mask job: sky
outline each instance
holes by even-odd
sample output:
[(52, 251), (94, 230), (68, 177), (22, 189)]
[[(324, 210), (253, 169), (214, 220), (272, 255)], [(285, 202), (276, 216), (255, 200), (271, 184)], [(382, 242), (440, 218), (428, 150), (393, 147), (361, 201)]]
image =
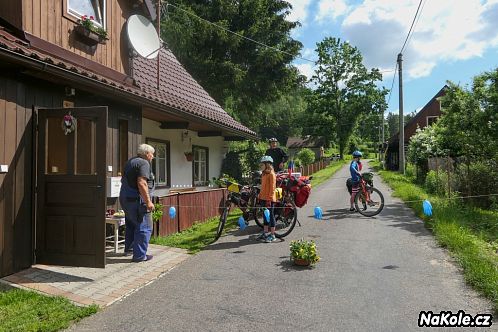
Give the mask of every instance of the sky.
[[(465, 86), (471, 83), (474, 76), (498, 67), (498, 0), (423, 0), (419, 17), (415, 24), (413, 32), (403, 53), (403, 81), (404, 113), (406, 114), (420, 109), (443, 87), (448, 80)], [(390, 90), (392, 84), (397, 55), (400, 51), (407, 35), (420, 0), (287, 0), (293, 7), (287, 19), (300, 22), (301, 26), (293, 31), (292, 37), (303, 43), (302, 57), (311, 60), (316, 60), (316, 43), (327, 37), (335, 37), (349, 42), (360, 50), (367, 68), (378, 68), (384, 72), (382, 85)], [(398, 75), (396, 77), (387, 112), (399, 112)], [(315, 63), (296, 59), (295, 64), (304, 75), (311, 78)]]

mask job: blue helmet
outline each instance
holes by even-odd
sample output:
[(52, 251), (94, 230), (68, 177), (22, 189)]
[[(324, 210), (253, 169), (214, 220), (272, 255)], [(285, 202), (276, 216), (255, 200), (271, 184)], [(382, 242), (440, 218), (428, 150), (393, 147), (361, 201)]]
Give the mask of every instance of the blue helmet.
[(272, 163), (273, 165), (273, 158), (270, 156), (263, 156), (260, 161), (260, 163)]
[(359, 151), (357, 150), (352, 153), (353, 158), (360, 157), (362, 157), (362, 153)]

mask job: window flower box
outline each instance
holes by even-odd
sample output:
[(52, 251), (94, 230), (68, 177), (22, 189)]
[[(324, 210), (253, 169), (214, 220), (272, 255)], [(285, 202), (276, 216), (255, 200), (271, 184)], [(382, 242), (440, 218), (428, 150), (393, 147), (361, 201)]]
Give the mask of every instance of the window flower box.
[(98, 44), (98, 43), (105, 44), (107, 40), (107, 31), (104, 29), (96, 26), (92, 23), (93, 17), (88, 18), (84, 16), (78, 21), (79, 25), (74, 28), (75, 33), (79, 36), (82, 41), (87, 44), (92, 46)]

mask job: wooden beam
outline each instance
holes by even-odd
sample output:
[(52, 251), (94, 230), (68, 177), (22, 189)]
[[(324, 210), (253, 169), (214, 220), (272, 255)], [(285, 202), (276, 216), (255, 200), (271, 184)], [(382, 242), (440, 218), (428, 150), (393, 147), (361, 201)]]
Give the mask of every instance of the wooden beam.
[(222, 136), (222, 132), (220, 131), (199, 131), (198, 134), (199, 137), (209, 137)]
[(226, 141), (243, 141), (248, 140), (248, 139), (241, 136), (225, 136), (224, 139)]
[(162, 123), (161, 121), (160, 128), (163, 129), (188, 129), (189, 123), (190, 122), (184, 122), (178, 121), (180, 122), (163, 121)]

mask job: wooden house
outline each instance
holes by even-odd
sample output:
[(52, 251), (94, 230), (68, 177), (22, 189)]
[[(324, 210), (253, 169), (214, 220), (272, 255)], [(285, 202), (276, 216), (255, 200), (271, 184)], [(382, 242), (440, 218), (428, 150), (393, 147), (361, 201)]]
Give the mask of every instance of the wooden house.
[[(416, 132), (417, 128), (422, 128), (432, 125), (441, 115), (441, 103), (439, 99), (444, 96), (447, 86), (445, 85), (409, 122), (404, 125), (404, 141), (405, 151), (407, 150), (410, 139)], [(385, 157), (386, 167), (391, 170), (398, 170), (399, 166), (399, 132), (387, 140), (387, 151)]]
[(288, 148), (289, 155), (292, 157), (296, 155), (301, 149), (306, 148), (312, 150), (315, 154), (315, 159), (320, 160), (323, 156), (325, 144), (325, 140), (322, 138), (314, 138), (308, 135), (302, 138), (300, 137), (289, 137), (286, 143), (286, 147)]
[[(230, 117), (186, 71), (167, 48), (162, 49), (157, 59), (149, 60), (131, 56), (126, 30), (127, 19), (133, 14), (152, 15), (149, 1), (131, 0), (1, 0), (0, 5), (0, 268), (1, 277), (38, 263), (99, 267), (105, 267), (105, 210), (116, 206), (116, 197), (112, 193), (110, 179), (119, 175), (126, 160), (135, 154), (140, 142), (148, 142), (156, 147), (157, 155), (154, 167), (161, 194), (167, 195), (172, 188), (195, 187), (206, 188), (208, 179), (219, 174), (226, 140), (257, 139), (256, 134)], [(106, 31), (107, 38), (90, 33), (79, 22), (82, 15), (92, 16), (92, 25)], [(188, 160), (184, 152), (193, 152)]]

